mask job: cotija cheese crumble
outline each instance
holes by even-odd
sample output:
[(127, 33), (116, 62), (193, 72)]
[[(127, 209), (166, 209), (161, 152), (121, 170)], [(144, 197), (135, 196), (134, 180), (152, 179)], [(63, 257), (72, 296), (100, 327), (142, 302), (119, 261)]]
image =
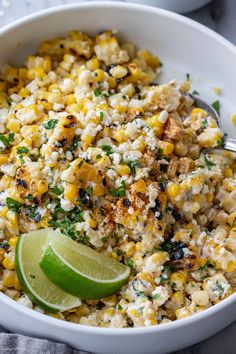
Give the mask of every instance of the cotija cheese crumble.
[(190, 86), (189, 81), (158, 83), (157, 78), (161, 65), (159, 59), (144, 49), (138, 50), (130, 43), (121, 44), (111, 30), (91, 37), (79, 32), (70, 32), (66, 38), (58, 38), (42, 43), (36, 55), (28, 55), (24, 66), (18, 68), (7, 65), (1, 68), (0, 87), (0, 290), (20, 303), (40, 311), (23, 292), (15, 271), (15, 247), (19, 234), (48, 227), (60, 230), (69, 237), (125, 264), (131, 268), (130, 278), (122, 290), (109, 298), (93, 301), (82, 301), (80, 307), (53, 316), (68, 321), (86, 325), (105, 327), (137, 327), (161, 324), (186, 317), (208, 308), (224, 299), (234, 292), (236, 261), (236, 160), (232, 154), (213, 150), (208, 154), (201, 154), (204, 148), (215, 147), (222, 144), (223, 134), (212, 117), (204, 110), (194, 106), (194, 101), (188, 93)]

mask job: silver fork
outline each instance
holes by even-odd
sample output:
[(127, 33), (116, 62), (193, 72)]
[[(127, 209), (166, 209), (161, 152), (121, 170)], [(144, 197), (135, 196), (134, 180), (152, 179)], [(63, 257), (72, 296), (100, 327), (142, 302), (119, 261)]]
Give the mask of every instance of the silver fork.
[[(191, 95), (191, 97), (194, 101), (197, 107), (204, 109), (207, 113), (208, 112), (217, 123), (217, 124), (221, 129), (222, 127), (219, 115), (218, 114), (215, 109), (200, 98), (194, 95)], [(233, 139), (226, 136), (225, 138), (224, 136), (224, 142), (223, 146), (216, 147), (208, 149), (204, 149), (203, 152), (209, 152), (209, 150), (214, 149), (223, 150), (227, 150), (236, 153), (236, 139)]]

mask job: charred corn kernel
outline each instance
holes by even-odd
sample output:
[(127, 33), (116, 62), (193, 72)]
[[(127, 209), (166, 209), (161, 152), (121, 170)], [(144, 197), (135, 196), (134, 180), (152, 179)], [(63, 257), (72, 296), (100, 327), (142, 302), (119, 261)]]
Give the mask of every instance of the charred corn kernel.
[(9, 270), (13, 270), (15, 269), (15, 265), (14, 258), (12, 260), (12, 256), (11, 258), (7, 256), (3, 261), (2, 263), (5, 268)]
[(102, 300), (103, 303), (107, 306), (115, 306), (117, 301), (117, 299), (116, 295), (112, 295), (112, 296), (107, 297), (103, 299)]
[(10, 246), (15, 248), (16, 244), (18, 240), (18, 237), (11, 237), (9, 240), (9, 244)]
[(145, 181), (142, 179), (140, 179), (140, 180), (136, 182), (133, 185), (132, 183), (131, 189), (138, 193), (145, 193), (146, 191), (147, 186), (146, 185)]
[(119, 65), (117, 65), (110, 69), (110, 73), (114, 78), (119, 79), (125, 77), (127, 75), (128, 71), (126, 67)]
[(93, 195), (95, 196), (99, 196), (97, 197), (102, 196), (105, 194), (105, 190), (106, 190), (104, 186), (100, 184), (97, 184), (93, 190)]
[(172, 184), (168, 186), (167, 191), (169, 197), (171, 198), (175, 198), (180, 195), (181, 189), (180, 185), (176, 184)]
[(76, 103), (76, 99), (74, 94), (68, 94), (65, 99), (65, 104), (68, 105), (73, 105), (71, 104)]
[(111, 162), (108, 156), (103, 156), (105, 157), (100, 158), (97, 163), (98, 164), (96, 164), (98, 168), (104, 169), (112, 164), (111, 163)]
[(37, 189), (40, 194), (43, 194), (47, 192), (48, 190), (48, 182), (45, 180), (40, 180), (37, 184)]
[(162, 150), (163, 155), (168, 155), (172, 154), (172, 153), (174, 149), (174, 144), (166, 142), (161, 142), (159, 145)]
[(232, 121), (235, 126), (236, 126), (236, 114), (234, 114), (232, 118)]
[(194, 108), (191, 113), (191, 115), (192, 119), (196, 120), (197, 119), (200, 117), (201, 118), (205, 118), (206, 116), (206, 111), (200, 108)]
[(78, 193), (78, 185), (76, 184), (67, 184), (64, 191), (64, 195), (65, 199), (69, 200), (71, 203), (75, 204), (76, 202), (77, 197)]
[(100, 63), (99, 65), (99, 60), (95, 57), (91, 58), (91, 59), (87, 61), (86, 65), (89, 70), (94, 71), (98, 69), (99, 69)]
[(3, 271), (3, 285), (8, 288), (10, 288), (14, 286), (15, 275), (15, 271), (6, 269), (6, 270)]
[(21, 290), (21, 285), (17, 276), (16, 272), (15, 271), (13, 285), (14, 289), (19, 290)]
[(0, 155), (0, 165), (1, 165), (5, 164), (8, 160), (8, 156), (4, 154), (2, 155)]
[(117, 165), (116, 169), (117, 173), (121, 176), (128, 175), (130, 175), (131, 171), (130, 167), (127, 165), (123, 164), (123, 165), (121, 164), (119, 165)]
[(170, 281), (171, 285), (174, 289), (175, 290), (182, 290), (186, 281), (187, 276), (185, 272), (183, 271), (177, 271), (179, 272), (175, 272), (170, 275)]
[(113, 135), (114, 139), (118, 142), (120, 142), (118, 143), (124, 142), (128, 140), (128, 137), (125, 133), (125, 132), (123, 128), (119, 128), (121, 129), (116, 130)]
[(101, 69), (96, 69), (93, 74), (94, 78), (94, 82), (98, 82), (103, 81), (103, 80), (105, 76), (105, 72)]
[(228, 178), (233, 177), (233, 172), (231, 168), (227, 168), (224, 172), (224, 177)]

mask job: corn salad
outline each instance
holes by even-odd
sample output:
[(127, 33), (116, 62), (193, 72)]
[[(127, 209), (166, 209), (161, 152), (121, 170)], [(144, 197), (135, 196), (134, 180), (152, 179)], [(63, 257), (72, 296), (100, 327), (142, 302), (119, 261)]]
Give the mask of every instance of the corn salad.
[(132, 271), (128, 282), (116, 295), (97, 301), (82, 301), (80, 307), (53, 316), (64, 320), (87, 325), (106, 327), (131, 327), (150, 326), (165, 323), (186, 317), (213, 306), (233, 293), (236, 285), (236, 158), (230, 153), (220, 153), (215, 150), (208, 154), (202, 154), (203, 149), (222, 145), (224, 136), (214, 120), (206, 111), (194, 106), (194, 102), (188, 94), (191, 82), (187, 81), (157, 84), (157, 76), (161, 68), (160, 60), (145, 49), (137, 50), (132, 43), (121, 43), (111, 30), (92, 37), (80, 32), (70, 32), (66, 38), (58, 38), (42, 43), (36, 55), (29, 55), (22, 67), (5, 66), (1, 68), (0, 85), (0, 290), (20, 303), (40, 311), (23, 292), (15, 271), (14, 255), (18, 236), (29, 231), (49, 227), (58, 229), (78, 242), (83, 243), (129, 266)]

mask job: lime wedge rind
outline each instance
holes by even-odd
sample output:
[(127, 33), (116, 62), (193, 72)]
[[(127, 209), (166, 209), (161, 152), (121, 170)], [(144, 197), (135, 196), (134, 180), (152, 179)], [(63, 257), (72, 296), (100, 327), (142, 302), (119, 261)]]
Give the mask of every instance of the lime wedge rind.
[[(69, 294), (58, 288), (52, 283), (48, 279), (41, 270), (38, 264), (36, 264), (37, 260), (29, 256), (25, 263), (23, 253), (30, 246), (28, 242), (32, 243), (33, 248), (36, 240), (38, 243), (40, 238), (42, 242), (42, 248), (39, 252), (43, 253), (49, 230), (47, 229), (33, 232), (29, 234), (21, 235), (16, 246), (16, 254), (15, 259), (17, 275), (24, 291), (35, 304), (47, 311), (54, 313), (65, 311), (80, 305), (81, 303), (80, 299)], [(33, 275), (25, 269), (33, 268)], [(28, 243), (27, 247), (25, 247), (27, 242)], [(34, 261), (34, 266), (31, 265)], [(37, 284), (37, 279), (40, 280)]]
[[(100, 299), (111, 295), (118, 291), (127, 280), (130, 273), (130, 268), (114, 260), (104, 256), (91, 249), (86, 246), (77, 243), (62, 234), (60, 237), (55, 237), (52, 231), (50, 236), (50, 240), (39, 264), (42, 270), (51, 282), (66, 292), (82, 299)], [(98, 273), (99, 277), (96, 277), (96, 269), (93, 269), (94, 276), (93, 277), (85, 271), (90, 268), (90, 262), (92, 262), (94, 268), (96, 268), (96, 257), (98, 257), (97, 267), (99, 271)], [(86, 251), (87, 249), (89, 254), (85, 264), (81, 264), (81, 258), (84, 263)], [(84, 256), (80, 258), (80, 250)], [(104, 278), (100, 277), (103, 270)], [(79, 271), (81, 267), (84, 272)], [(91, 259), (91, 254), (95, 258)], [(111, 279), (106, 279), (109, 275)], [(109, 265), (112, 269), (112, 272), (109, 268)], [(70, 257), (71, 253), (73, 257)], [(102, 260), (104, 261), (102, 265)]]

